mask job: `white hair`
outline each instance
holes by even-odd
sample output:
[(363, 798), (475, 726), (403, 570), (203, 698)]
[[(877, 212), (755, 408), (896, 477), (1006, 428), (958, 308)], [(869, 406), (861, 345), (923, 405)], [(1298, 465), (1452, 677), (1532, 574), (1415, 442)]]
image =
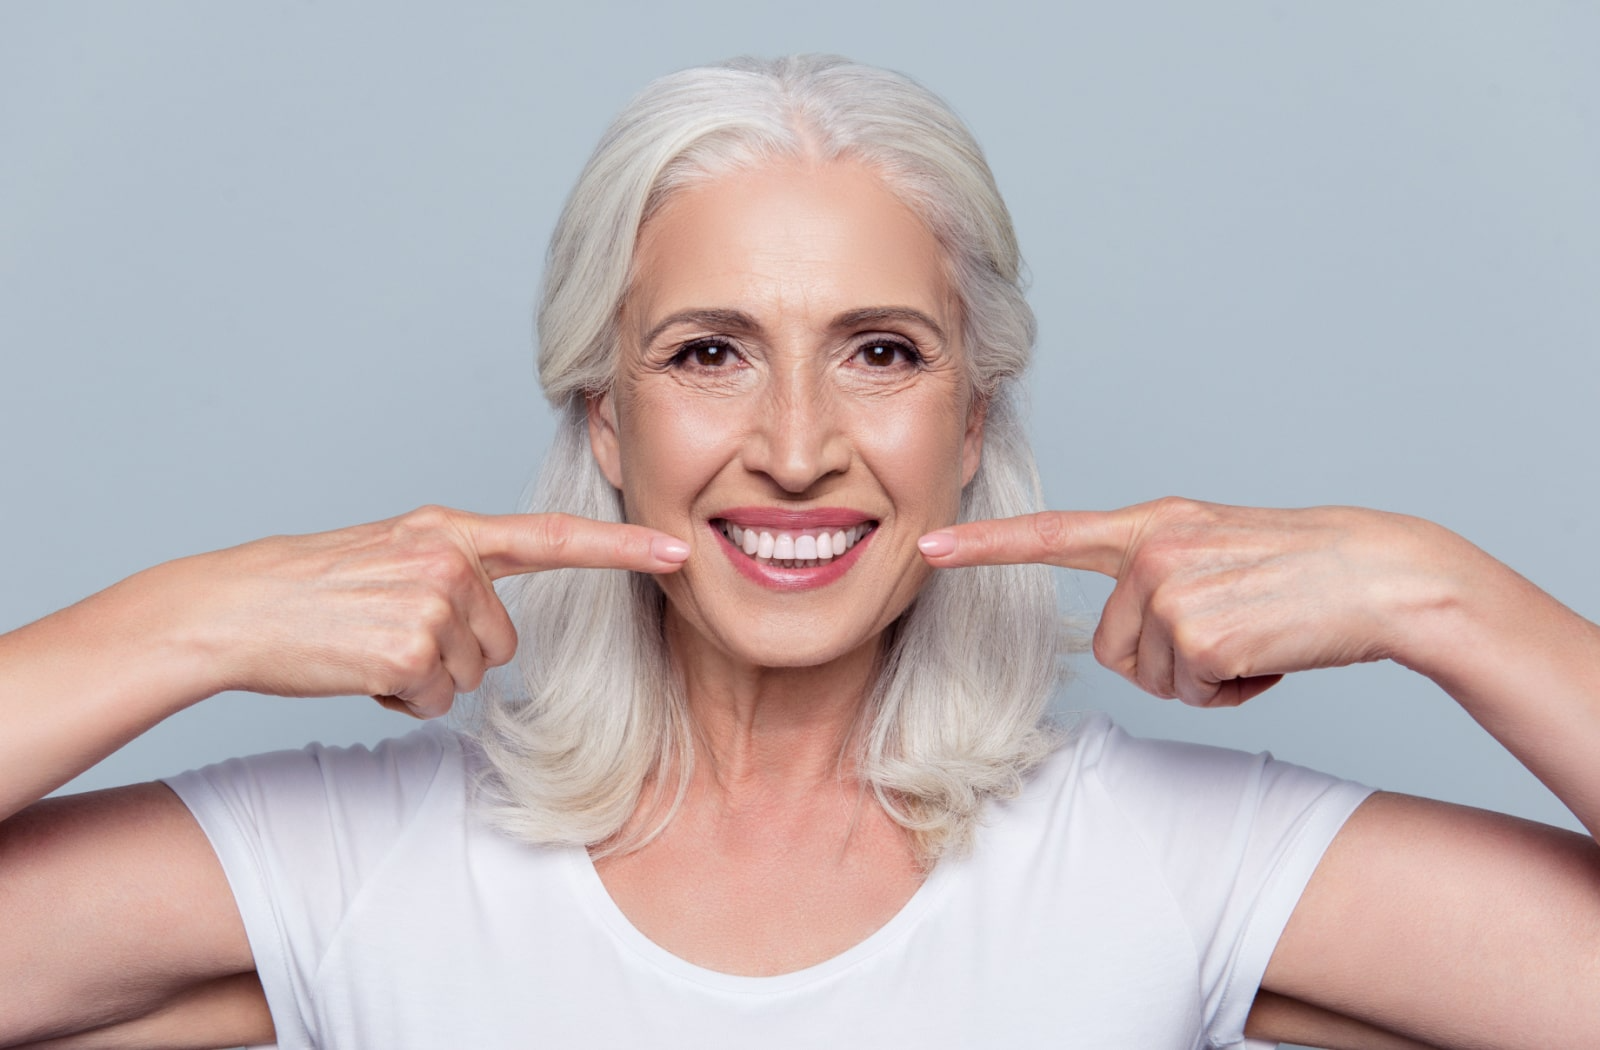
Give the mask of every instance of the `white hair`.
[[(610, 388), (619, 362), (619, 323), (640, 228), (676, 189), (724, 171), (780, 158), (848, 159), (866, 165), (927, 224), (944, 248), (949, 275), (962, 305), (963, 343), (973, 388), (987, 411), (981, 465), (961, 496), (960, 521), (1005, 517), (1041, 509), (1038, 478), (1024, 428), (1018, 384), (1031, 353), (1036, 323), (1023, 295), (1021, 260), (1008, 213), (976, 141), (945, 103), (908, 77), (829, 56), (800, 56), (687, 70), (655, 80), (618, 116), (582, 172), (552, 237), (538, 319), (540, 381), (560, 416), (558, 434), (526, 508), (623, 521), (622, 495), (601, 475), (587, 442), (587, 399)], [(481, 689), (474, 728), (489, 760), (485, 782), (492, 818), (508, 832), (531, 842), (600, 845), (608, 853), (639, 847), (670, 821), (694, 767), (693, 726), (662, 632), (664, 596), (650, 576), (616, 571), (564, 570), (513, 577), (500, 587), (521, 637), (518, 658)], [(886, 635), (879, 671), (848, 766), (910, 834), (924, 862), (968, 848), (986, 799), (1010, 796), (1058, 739), (1044, 718), (1059, 677), (1063, 634), (1049, 569), (1030, 565), (938, 571)], [(652, 817), (620, 834), (643, 801)]]

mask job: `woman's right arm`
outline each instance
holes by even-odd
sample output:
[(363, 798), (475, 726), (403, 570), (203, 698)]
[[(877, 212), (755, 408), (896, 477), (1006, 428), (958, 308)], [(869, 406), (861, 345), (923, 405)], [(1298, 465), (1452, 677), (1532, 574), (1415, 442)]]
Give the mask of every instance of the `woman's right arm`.
[[(240, 999), (236, 977), (254, 970), (248, 944), (226, 880), (205, 836), (181, 802), (164, 785), (152, 784), (35, 802), (164, 718), (219, 691), (238, 689), (287, 696), (369, 695), (422, 718), (443, 714), (457, 693), (475, 689), (486, 668), (511, 659), (517, 636), (491, 585), (500, 576), (560, 567), (605, 567), (658, 573), (674, 571), (688, 555), (687, 544), (651, 530), (556, 515), (481, 516), (428, 507), (399, 518), (311, 536), (274, 538), (159, 565), (0, 639), (0, 981), (0, 1047), (146, 1018), (188, 1001), (193, 1011)], [(242, 1031), (237, 1042), (261, 1036)]]

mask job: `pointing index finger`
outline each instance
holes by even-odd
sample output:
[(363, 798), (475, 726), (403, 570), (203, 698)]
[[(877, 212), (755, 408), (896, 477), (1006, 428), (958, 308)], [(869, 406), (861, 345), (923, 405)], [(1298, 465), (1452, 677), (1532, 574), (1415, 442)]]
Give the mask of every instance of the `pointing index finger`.
[(483, 569), (492, 578), (559, 568), (613, 568), (660, 574), (676, 571), (689, 556), (689, 544), (663, 533), (643, 526), (602, 522), (565, 513), (474, 516), (466, 522)]
[(1134, 507), (1116, 511), (1048, 511), (1008, 518), (977, 521), (952, 526), (924, 536), (918, 543), (927, 560), (937, 568), (992, 564), (1046, 563), (1068, 568), (1089, 570), (1115, 578), (1124, 565), (1126, 553), (1137, 531)]

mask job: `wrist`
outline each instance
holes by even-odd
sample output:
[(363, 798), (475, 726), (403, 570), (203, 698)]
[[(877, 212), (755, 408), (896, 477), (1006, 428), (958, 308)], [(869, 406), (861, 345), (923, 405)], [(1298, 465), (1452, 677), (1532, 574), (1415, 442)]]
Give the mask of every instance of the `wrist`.
[(1521, 579), (1462, 537), (1437, 524), (1416, 518), (1402, 518), (1397, 553), (1405, 569), (1395, 573), (1395, 599), (1389, 611), (1389, 643), (1387, 655), (1399, 664), (1444, 684), (1454, 671), (1463, 667), (1483, 643), (1484, 628), (1495, 619), (1495, 610), (1506, 582), (1502, 577)]
[(135, 574), (83, 603), (83, 630), (92, 631), (94, 646), (113, 667), (112, 672), (155, 707), (158, 719), (228, 688), (229, 673), (224, 661), (227, 648), (214, 630), (215, 618), (207, 613), (205, 573), (198, 557), (163, 563)]
[(0, 820), (62, 785), (163, 719), (215, 692), (207, 660), (182, 612), (182, 593), (171, 589), (168, 573), (158, 566), (0, 638), (0, 714), (5, 718), (6, 732), (0, 735)]

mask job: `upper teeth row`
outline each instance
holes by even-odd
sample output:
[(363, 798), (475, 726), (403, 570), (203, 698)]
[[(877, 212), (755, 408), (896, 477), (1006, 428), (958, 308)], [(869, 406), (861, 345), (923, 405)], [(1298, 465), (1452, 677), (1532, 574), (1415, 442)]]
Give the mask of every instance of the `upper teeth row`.
[(840, 530), (807, 530), (795, 532), (772, 532), (750, 528), (743, 528), (731, 522), (722, 522), (722, 528), (725, 535), (749, 556), (780, 561), (827, 560), (844, 554), (871, 528), (870, 524), (865, 523)]

